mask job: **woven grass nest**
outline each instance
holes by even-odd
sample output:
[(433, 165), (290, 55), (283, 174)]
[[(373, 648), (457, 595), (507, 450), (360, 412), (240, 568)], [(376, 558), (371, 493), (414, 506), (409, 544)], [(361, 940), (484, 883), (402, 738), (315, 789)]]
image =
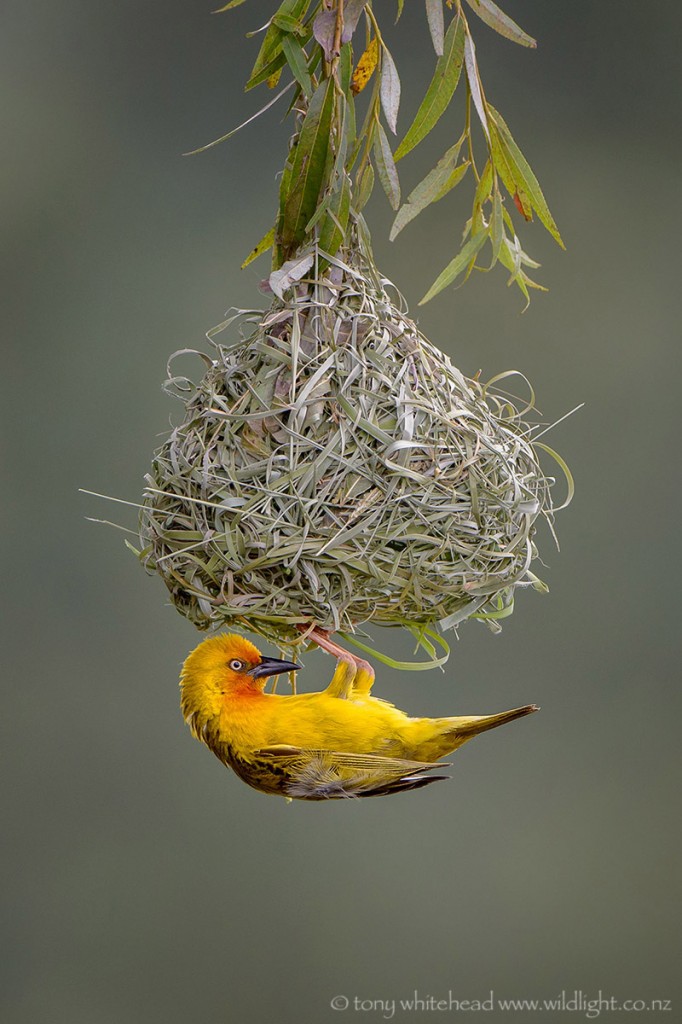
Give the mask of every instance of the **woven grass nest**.
[[(406, 314), (404, 301), (377, 272), (370, 257), (355, 249), (323, 263), (318, 251), (304, 263), (309, 272), (281, 292), (267, 311), (237, 311), (209, 335), (215, 350), (199, 383), (171, 375), (166, 387), (182, 399), (186, 414), (154, 455), (140, 515), (141, 561), (164, 579), (174, 605), (200, 629), (219, 626), (248, 628), (282, 644), (301, 638), (296, 624), (315, 623), (329, 630), (351, 632), (361, 623), (448, 628), (473, 615), (494, 619), (511, 611), (515, 587), (540, 583), (529, 568), (536, 553), (532, 537), (539, 514), (552, 518), (551, 481), (542, 471), (525, 409), (507, 395), (466, 377), (422, 335)], [(223, 343), (223, 331), (237, 336)]]

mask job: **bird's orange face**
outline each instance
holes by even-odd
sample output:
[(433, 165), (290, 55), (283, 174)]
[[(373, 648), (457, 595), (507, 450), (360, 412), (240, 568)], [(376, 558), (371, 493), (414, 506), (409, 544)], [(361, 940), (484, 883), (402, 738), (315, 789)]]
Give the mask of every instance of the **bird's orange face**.
[(187, 718), (187, 713), (197, 712), (201, 718), (208, 718), (218, 715), (226, 697), (248, 697), (261, 695), (268, 676), (295, 670), (301, 667), (291, 662), (262, 656), (254, 644), (239, 635), (224, 634), (207, 638), (189, 655), (184, 664), (180, 680), (183, 709)]
[(237, 635), (220, 635), (203, 642), (194, 653), (197, 657), (197, 669), (220, 679), (222, 688), (225, 691), (245, 686), (263, 689), (264, 681), (258, 685), (256, 678), (250, 674), (260, 663), (262, 659), (259, 651), (249, 640)]

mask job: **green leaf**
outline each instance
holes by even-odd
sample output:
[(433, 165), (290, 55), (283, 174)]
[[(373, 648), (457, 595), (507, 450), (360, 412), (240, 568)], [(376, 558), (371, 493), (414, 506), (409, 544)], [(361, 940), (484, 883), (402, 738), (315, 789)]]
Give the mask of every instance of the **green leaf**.
[(533, 48), (537, 46), (537, 41), (526, 33), (491, 0), (467, 0), (468, 4), (481, 19), (490, 27), (503, 36), (521, 45)]
[(411, 126), (396, 152), (395, 159), (399, 160), (418, 144), (431, 130), (445, 111), (451, 100), (460, 78), (463, 60), (465, 31), (463, 19), (458, 15), (451, 22), (444, 39), (443, 56), (439, 58), (433, 78)]
[(495, 188), (493, 200), (493, 207), (490, 224), (490, 233), (492, 248), (492, 259), (491, 268), (497, 262), (504, 237), (504, 225), (502, 209), (502, 199), (499, 188)]
[[(416, 187), (410, 194), (405, 203), (398, 212), (391, 229), (389, 240), (393, 241), (400, 231), (425, 208), (446, 194), (444, 190), (455, 170), (461, 170), (456, 167), (462, 139), (444, 154), (438, 163)], [(464, 169), (459, 176), (458, 181), (462, 177), (468, 165), (462, 164)]]
[(345, 238), (349, 219), (351, 191), (349, 176), (344, 173), (341, 180), (341, 185), (331, 196), (326, 215), (321, 228), (319, 238), (319, 246), (326, 253), (331, 256), (335, 255)]
[(429, 29), (435, 51), (438, 57), (443, 56), (444, 40), (444, 29), (443, 0), (425, 0), (426, 6), (426, 12)]
[(490, 139), (490, 135), (485, 103), (481, 90), (480, 80), (475, 53), (475, 45), (471, 36), (467, 30), (464, 43), (464, 60), (469, 87), (474, 104), (486, 137)]
[(388, 139), (382, 125), (377, 121), (374, 142), (374, 151), (378, 175), (388, 199), (393, 209), (397, 210), (400, 204), (400, 186), (396, 167)]
[(381, 102), (385, 117), (391, 131), (395, 134), (397, 130), (397, 119), (400, 101), (401, 87), (399, 75), (394, 60), (385, 45), (382, 50), (380, 95)]
[[(513, 167), (508, 157), (508, 152), (501, 139), (496, 126), (493, 122), (493, 129), (490, 139), (491, 156), (497, 172), (512, 198), (517, 194), (517, 182)], [(532, 210), (529, 203), (526, 211), (521, 211), (528, 220), (531, 216)], [(505, 220), (510, 221), (510, 229), (513, 230), (510, 213), (505, 209)]]
[(370, 197), (374, 186), (374, 169), (369, 161), (365, 166), (357, 184), (356, 195), (354, 206), (355, 211), (359, 212), (363, 209)]
[(478, 182), (476, 188), (472, 210), (472, 217), (470, 223), (471, 235), (477, 235), (480, 230), (487, 229), (483, 208), (484, 204), (491, 199), (493, 184), (493, 171), (492, 160), (488, 159)]
[(488, 231), (484, 230), (470, 239), (462, 248), (455, 258), (446, 266), (426, 294), (419, 303), (420, 306), (429, 301), (456, 279), (476, 256), (489, 236)]
[(348, 97), (350, 90), (350, 85), (352, 73), (352, 48), (350, 43), (346, 43), (341, 46), (339, 58), (338, 70), (339, 82), (342, 92)]
[(457, 166), (445, 183), (443, 187), (434, 200), (434, 202), (439, 201), (453, 189), (464, 177), (470, 165), (470, 161), (466, 160)]
[(246, 1), (244, 0), (229, 0), (231, 1), (219, 9), (215, 9), (212, 13), (222, 13), (228, 10), (236, 7), (240, 5)]
[(503, 118), (494, 108), (489, 107), (495, 130), (492, 134), (493, 155), (497, 166), (498, 154), (502, 155), (499, 165), (499, 174), (513, 198), (517, 193), (522, 201), (525, 195), (544, 226), (561, 247), (565, 248), (564, 244), (536, 177), (513, 138)]
[[(282, 51), (282, 39), (285, 33), (272, 19), (268, 28), (245, 89), (248, 90), (263, 81), (282, 66), (284, 62)], [(275, 15), (280, 18), (290, 18), (297, 22), (304, 17), (311, 0), (283, 0)], [(278, 66), (272, 67), (269, 73), (264, 75), (265, 70), (281, 57), (282, 59)]]
[[(361, 151), (368, 153), (373, 143), (376, 126), (380, 116), (379, 80), (375, 79), (371, 90), (371, 94), (361, 128), (356, 134), (356, 138), (349, 148), (349, 155), (346, 169), (350, 170)], [(356, 93), (351, 79), (351, 93), (354, 98)]]
[(306, 29), (301, 21), (287, 14), (276, 13), (272, 18), (271, 23), (279, 28), (285, 33), (306, 36)]
[(317, 223), (321, 221), (333, 204), (335, 195), (342, 189), (345, 175), (345, 166), (348, 143), (348, 137), (346, 128), (352, 109), (352, 100), (349, 104), (345, 97), (341, 97), (342, 126), (339, 135), (339, 146), (335, 155), (333, 145), (329, 147), (324, 175), (324, 179), (327, 184), (326, 191), (314, 214), (306, 226), (305, 233), (310, 234)]
[[(530, 259), (522, 250), (518, 239), (515, 234), (512, 242), (509, 238), (504, 237), (499, 253), (499, 262), (511, 273), (507, 285), (516, 284), (526, 299), (525, 311), (530, 303), (530, 297), (528, 289), (531, 288), (542, 291), (548, 290), (530, 279), (522, 269), (522, 264), (528, 265), (532, 267), (539, 267), (538, 263)], [(507, 218), (505, 209), (505, 222)]]
[(312, 96), (313, 88), (311, 79), (307, 65), (307, 56), (299, 41), (291, 35), (285, 35), (282, 40), (282, 49), (288, 64), (295, 78), (300, 85), (307, 100)]
[(326, 184), (325, 175), (330, 144), (330, 131), (335, 99), (333, 79), (329, 78), (320, 84), (313, 95), (296, 144), (291, 162), (291, 172), (282, 176), (281, 199), (282, 216), (279, 231), (279, 240), (286, 257), (304, 238), (307, 225), (317, 208), (321, 192)]
[(275, 57), (259, 72), (252, 75), (245, 87), (245, 91), (249, 91), (259, 85), (266, 81), (283, 68), (286, 62), (286, 58), (283, 51), (280, 39)]
[(473, 205), (474, 210), (480, 210), (485, 202), (490, 198), (493, 186), (493, 170), (492, 161), (488, 159), (477, 185)]
[(275, 228), (273, 226), (249, 254), (241, 265), (241, 269), (244, 269), (273, 246), (275, 238)]

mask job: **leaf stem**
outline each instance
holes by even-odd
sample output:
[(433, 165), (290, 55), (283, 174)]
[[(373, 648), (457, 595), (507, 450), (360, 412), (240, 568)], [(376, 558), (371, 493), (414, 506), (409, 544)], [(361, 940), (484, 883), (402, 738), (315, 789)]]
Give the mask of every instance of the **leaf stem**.
[(334, 52), (334, 67), (338, 63), (341, 46), (341, 41), (344, 25), (344, 0), (337, 0), (335, 29), (333, 46)]
[(467, 145), (471, 167), (477, 183), (481, 180), (477, 169), (473, 149), (473, 143), (471, 129), (471, 91), (468, 79), (466, 82), (466, 104), (465, 127), (465, 132), (467, 139)]
[(368, 3), (364, 9), (371, 23), (380, 46), (380, 49), (384, 47), (383, 39), (379, 27), (378, 23), (375, 17), (370, 3)]

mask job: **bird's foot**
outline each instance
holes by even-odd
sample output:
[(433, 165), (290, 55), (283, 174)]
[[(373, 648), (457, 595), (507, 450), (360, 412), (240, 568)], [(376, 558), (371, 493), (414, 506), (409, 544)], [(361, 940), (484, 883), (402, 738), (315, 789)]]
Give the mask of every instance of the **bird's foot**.
[(305, 639), (313, 641), (317, 646), (334, 657), (340, 662), (354, 666), (355, 670), (352, 686), (353, 692), (357, 694), (369, 694), (375, 677), (374, 670), (369, 662), (352, 654), (331, 639), (328, 631), (318, 626), (309, 627), (299, 624), (298, 629), (305, 634)]

